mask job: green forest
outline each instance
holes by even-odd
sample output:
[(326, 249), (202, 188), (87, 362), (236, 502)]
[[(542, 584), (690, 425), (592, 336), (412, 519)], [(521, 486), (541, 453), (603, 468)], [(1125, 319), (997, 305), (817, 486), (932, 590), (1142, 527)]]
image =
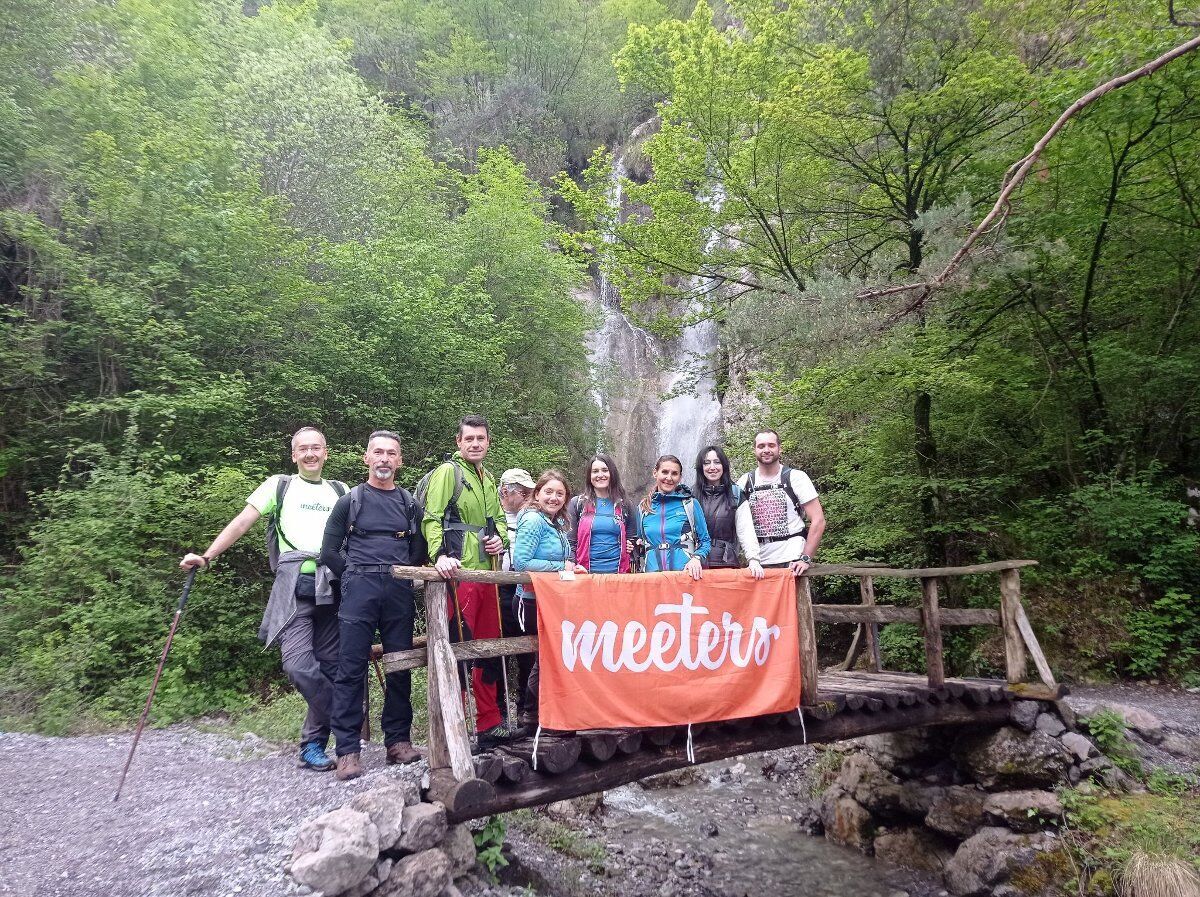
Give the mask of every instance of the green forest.
[[(1197, 37), (1199, 16), (1155, 0), (793, 0), (156, 0), (0, 0), (0, 682), (0, 721), (58, 733), (128, 723), (143, 700), (181, 584), (178, 556), (209, 541), (267, 474), (289, 469), (288, 435), (310, 423), (329, 434), (329, 476), (358, 481), (365, 435), (379, 426), (401, 433), (409, 485), (450, 449), (458, 416), (483, 410), (493, 425), (492, 469), (578, 467), (603, 440), (585, 341), (597, 321), (578, 293), (600, 271), (619, 290), (627, 315), (666, 337), (700, 318), (717, 322), (721, 351), (709, 364), (729, 406), (725, 438), (741, 472), (755, 427), (774, 425), (790, 463), (812, 473), (830, 520), (820, 559), (931, 566), (1027, 556), (1041, 563), (1023, 577), (1032, 617), (1057, 669), (1066, 677), (1153, 678), (1200, 685), (1200, 526), (1200, 358), (1200, 52), (1191, 52), (1084, 105), (1048, 144), (991, 229), (937, 290), (885, 291), (934, 279), (996, 202), (1010, 170), (1085, 93)], [(269, 585), (261, 539), (249, 536), (200, 579), (155, 700), (157, 721), (249, 707), (282, 683), (278, 658), (254, 639)], [(947, 644), (954, 671), (988, 674), (1004, 667), (993, 633), (968, 631)], [(889, 666), (921, 662), (920, 634), (897, 625), (883, 630)], [(951, 592), (947, 604), (996, 606), (994, 582)], [(823, 600), (853, 599), (854, 583), (825, 582)], [(897, 589), (880, 599), (908, 603), (918, 596)], [(614, 165), (625, 202), (613, 206)]]

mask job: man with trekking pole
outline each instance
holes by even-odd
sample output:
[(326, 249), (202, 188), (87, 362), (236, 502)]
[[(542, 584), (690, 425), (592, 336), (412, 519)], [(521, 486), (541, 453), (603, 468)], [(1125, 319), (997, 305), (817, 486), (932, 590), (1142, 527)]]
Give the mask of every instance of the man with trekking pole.
[(313, 770), (330, 772), (336, 765), (325, 752), (330, 734), (330, 712), (338, 655), (338, 625), (336, 599), (327, 570), (317, 563), (326, 522), (337, 500), (349, 491), (343, 482), (321, 478), (329, 452), (323, 433), (314, 427), (302, 427), (291, 438), (291, 456), (299, 471), (296, 475), (272, 475), (249, 496), (245, 508), (227, 524), (202, 554), (188, 553), (179, 562), (183, 570), (205, 569), (249, 530), (262, 516), (267, 518), (268, 559), (275, 579), (258, 635), (267, 648), (279, 641), (284, 671), (309, 706), (300, 737), (299, 766)]
[[(393, 565), (420, 565), (425, 559), (425, 543), (421, 532), (422, 510), (413, 495), (394, 481), (402, 462), (399, 435), (379, 429), (370, 435), (363, 460), (368, 472), (367, 480), (339, 499), (326, 523), (320, 561), (340, 577), (342, 597), (339, 610), (340, 646), (330, 723), (336, 740), (337, 778), (343, 782), (361, 776), (360, 731), (363, 721), (364, 680), (376, 631), (380, 634), (383, 650), (389, 653), (412, 648), (415, 617), (413, 581), (396, 579), (392, 574)], [(407, 764), (421, 758), (410, 742), (412, 716), (410, 671), (387, 673), (382, 718), (387, 764)]]
[[(452, 639), (496, 638), (500, 636), (499, 603), (494, 585), (453, 581), (453, 573), (459, 569), (490, 570), (508, 542), (507, 526), (494, 479), (482, 464), (491, 444), (487, 420), (478, 414), (462, 417), (456, 438), (457, 452), (430, 474), (425, 492), (423, 530), (429, 553), (438, 572), (448, 580), (450, 629)], [(472, 664), (471, 677), (476, 708), (477, 743), (480, 750), (491, 748), (513, 736), (506, 726), (500, 698), (504, 676), (502, 660), (494, 658)]]

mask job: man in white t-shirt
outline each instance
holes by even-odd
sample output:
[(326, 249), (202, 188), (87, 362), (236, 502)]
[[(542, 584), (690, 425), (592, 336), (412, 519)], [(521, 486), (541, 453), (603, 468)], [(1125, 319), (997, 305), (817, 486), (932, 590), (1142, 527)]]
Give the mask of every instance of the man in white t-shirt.
[(271, 568), (276, 576), (258, 636), (268, 647), (279, 640), (285, 674), (306, 700), (308, 710), (300, 737), (300, 766), (319, 771), (332, 771), (336, 765), (325, 752), (330, 735), (330, 710), (337, 667), (339, 623), (335, 598), (326, 580), (326, 571), (317, 564), (326, 522), (338, 498), (348, 492), (345, 483), (321, 478), (328, 451), (324, 435), (314, 427), (303, 427), (291, 437), (292, 457), (300, 474), (270, 476), (248, 497), (246, 507), (222, 530), (203, 554), (187, 553), (180, 562), (181, 569), (206, 568), (263, 517), (268, 519), (268, 550)]
[(754, 577), (761, 580), (765, 567), (788, 567), (794, 576), (800, 576), (808, 569), (819, 546), (825, 527), (824, 513), (816, 490), (807, 474), (781, 464), (779, 435), (773, 430), (764, 430), (755, 435), (756, 469), (740, 478), (739, 483), (743, 497), (736, 514), (736, 528), (740, 545)]

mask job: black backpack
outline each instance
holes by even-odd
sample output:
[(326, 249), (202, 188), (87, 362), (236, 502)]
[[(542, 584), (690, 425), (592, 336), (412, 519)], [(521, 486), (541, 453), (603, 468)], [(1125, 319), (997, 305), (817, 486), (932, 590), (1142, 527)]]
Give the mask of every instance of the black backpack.
[[(274, 510), (266, 517), (266, 536), (269, 565), (272, 572), (277, 570), (280, 553), (280, 544), (281, 540), (290, 550), (296, 550), (294, 545), (283, 530), (280, 522), (284, 498), (296, 474), (280, 476), (277, 482)], [(325, 480), (334, 490), (338, 498), (346, 494), (349, 490), (345, 483), (335, 480)]]
[[(362, 498), (366, 485), (361, 483), (350, 489), (349, 512), (347, 522), (346, 532), (339, 550), (342, 555), (346, 555), (349, 536), (356, 531), (356, 522), (362, 503)], [(369, 535), (386, 534), (394, 536), (398, 539), (412, 539), (419, 530), (423, 511), (419, 502), (413, 501), (405, 509), (405, 513), (409, 520), (409, 525), (414, 528), (402, 532), (363, 530), (360, 534)]]

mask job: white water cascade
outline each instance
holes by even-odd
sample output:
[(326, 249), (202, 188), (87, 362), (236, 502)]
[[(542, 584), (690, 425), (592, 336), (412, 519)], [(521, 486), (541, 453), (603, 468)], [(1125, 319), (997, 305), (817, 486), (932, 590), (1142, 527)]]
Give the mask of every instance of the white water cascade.
[[(705, 320), (685, 328), (677, 339), (664, 341), (632, 323), (622, 310), (619, 293), (601, 273), (596, 276), (586, 299), (602, 318), (600, 326), (589, 335), (588, 346), (592, 372), (593, 396), (604, 418), (601, 448), (614, 456), (628, 491), (642, 490), (649, 482), (654, 460), (661, 454), (675, 454), (683, 461), (686, 482), (691, 480), (691, 469), (700, 448), (720, 435), (721, 410), (712, 373), (718, 354), (718, 334), (715, 322)], [(622, 205), (621, 181), (627, 169), (620, 153), (614, 160), (611, 199), (619, 215)]]

